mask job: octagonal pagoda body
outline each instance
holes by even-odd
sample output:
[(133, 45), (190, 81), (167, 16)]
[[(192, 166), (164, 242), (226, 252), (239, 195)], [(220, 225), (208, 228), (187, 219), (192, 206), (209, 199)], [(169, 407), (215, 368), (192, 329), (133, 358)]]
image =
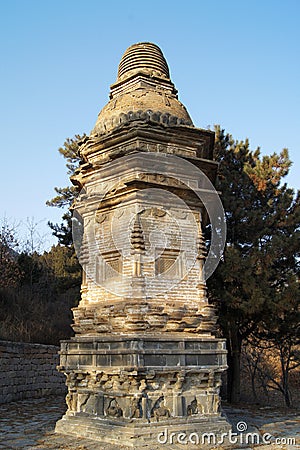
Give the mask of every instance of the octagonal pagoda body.
[(214, 308), (208, 304), (204, 272), (205, 250), (202, 229), (207, 217), (206, 210), (198, 192), (207, 179), (214, 183), (217, 165), (213, 160), (214, 132), (194, 127), (186, 108), (179, 102), (176, 89), (170, 79), (168, 66), (160, 49), (152, 43), (139, 43), (128, 48), (120, 62), (117, 82), (111, 86), (110, 100), (100, 113), (92, 133), (80, 145), (82, 163), (71, 181), (81, 189), (73, 207), (78, 226), (74, 226), (74, 237), (78, 256), (83, 268), (82, 294), (79, 306), (73, 309), (75, 337), (61, 343), (59, 370), (66, 374), (68, 411), (56, 425), (56, 432), (87, 437), (104, 442), (123, 444), (137, 448), (148, 445), (152, 448), (159, 443), (158, 436), (167, 428), (171, 432), (200, 433), (210, 431), (218, 433), (228, 430), (228, 424), (221, 413), (219, 394), (222, 374), (226, 369), (225, 341), (214, 336), (216, 320)]

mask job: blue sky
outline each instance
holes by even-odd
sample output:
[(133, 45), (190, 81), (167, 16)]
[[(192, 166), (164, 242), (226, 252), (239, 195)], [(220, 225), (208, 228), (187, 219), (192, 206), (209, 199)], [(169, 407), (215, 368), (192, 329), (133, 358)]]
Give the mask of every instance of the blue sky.
[(58, 221), (62, 211), (44, 206), (46, 200), (53, 197), (53, 186), (64, 186), (68, 182), (63, 158), (56, 152), (67, 137), (91, 131), (99, 112), (108, 100), (109, 86), (115, 81), (119, 61), (126, 48), (135, 42), (150, 41), (160, 45), (169, 64), (172, 79), (179, 91), (179, 98), (186, 106), (196, 126), (204, 128), (218, 123), (237, 139), (249, 138), (252, 149), (261, 146), (262, 153), (278, 152), (284, 147), (288, 148), (294, 165), (286, 181), (296, 189), (300, 189), (300, 51), (300, 2), (296, 0), (277, 1), (273, 0), (205, 1), (201, 0), (178, 2), (152, 0), (147, 2), (133, 0), (108, 2), (97, 0), (0, 0), (0, 40), (1, 56), (0, 79), (1, 178), (2, 206), (0, 216), (17, 221), (31, 217), (42, 222), (40, 232), (48, 234), (45, 244), (50, 241), (46, 220)]

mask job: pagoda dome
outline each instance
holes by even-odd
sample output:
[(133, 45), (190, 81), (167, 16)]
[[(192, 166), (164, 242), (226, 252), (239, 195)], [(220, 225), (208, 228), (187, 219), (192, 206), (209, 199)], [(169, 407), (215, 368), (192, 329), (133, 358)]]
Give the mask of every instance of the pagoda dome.
[(100, 112), (92, 134), (105, 134), (113, 131), (120, 126), (134, 122), (160, 123), (163, 126), (193, 126), (192, 121), (184, 105), (178, 100), (177, 91), (170, 78), (168, 65), (160, 48), (155, 44), (147, 42), (133, 44), (127, 49), (122, 57), (119, 65), (117, 81), (111, 87), (110, 100), (106, 106)]
[(156, 44), (145, 42), (147, 43), (140, 43), (130, 46), (125, 52), (121, 59), (118, 70), (118, 81), (140, 72), (155, 74), (158, 76), (165, 78), (170, 78), (168, 65), (160, 48)]

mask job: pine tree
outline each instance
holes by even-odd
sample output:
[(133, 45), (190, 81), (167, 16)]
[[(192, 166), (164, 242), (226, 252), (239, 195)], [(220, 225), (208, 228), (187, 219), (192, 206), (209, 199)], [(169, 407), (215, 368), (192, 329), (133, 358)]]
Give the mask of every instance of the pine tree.
[[(219, 307), (219, 322), (228, 343), (228, 357), (229, 369), (228, 373), (229, 401), (238, 402), (240, 395), (240, 357), (242, 343), (263, 326), (263, 319), (272, 311), (276, 313), (280, 303), (274, 296), (275, 285), (283, 278), (276, 257), (280, 251), (280, 237), (288, 222), (293, 231), (288, 238), (292, 239), (297, 225), (292, 219), (291, 211), (299, 208), (298, 200), (294, 198), (294, 192), (285, 185), (280, 186), (281, 180), (288, 172), (291, 163), (286, 148), (279, 155), (274, 153), (270, 156), (261, 157), (259, 148), (251, 152), (248, 140), (236, 141), (217, 126), (216, 135), (215, 155), (220, 164), (218, 189), (222, 192), (222, 197), (227, 223), (227, 243), (224, 254), (224, 258), (208, 284), (211, 300)], [(290, 245), (287, 237), (286, 246)]]
[[(81, 282), (81, 267), (76, 257), (75, 252), (72, 235), (72, 214), (69, 208), (71, 207), (74, 200), (79, 192), (78, 186), (68, 186), (62, 188), (54, 187), (57, 195), (45, 203), (49, 206), (62, 208), (64, 211), (62, 217), (63, 222), (59, 224), (48, 223), (50, 227), (53, 231), (53, 235), (57, 237), (59, 243), (57, 246), (53, 246), (47, 259), (48, 263), (52, 257), (53, 259), (55, 274), (60, 281), (60, 285), (67, 289), (73, 286), (79, 290)], [(75, 135), (74, 138), (67, 138), (62, 147), (58, 149), (59, 153), (65, 158), (68, 176), (71, 177), (79, 166), (82, 161), (79, 150), (82, 140), (86, 138), (86, 134), (82, 135)], [(61, 268), (61, 273), (57, 273), (57, 264), (63, 264), (64, 268)], [(66, 247), (64, 250), (62, 247)]]
[(282, 214), (276, 218), (277, 226), (272, 238), (267, 244), (270, 261), (268, 272), (271, 288), (271, 296), (267, 313), (263, 316), (262, 324), (254, 336), (259, 341), (267, 342), (269, 347), (279, 356), (280, 366), (280, 381), (272, 379), (272, 387), (279, 390), (284, 397), (286, 406), (290, 407), (292, 403), (289, 386), (289, 376), (291, 371), (300, 366), (300, 285), (299, 281), (300, 267), (300, 191), (294, 199), (291, 191), (283, 187), (280, 191), (281, 208), (279, 208)]
[[(78, 186), (68, 186), (62, 188), (54, 187), (57, 195), (45, 203), (49, 206), (61, 208), (65, 210), (62, 216), (63, 223), (59, 224), (53, 224), (52, 222), (48, 222), (48, 224), (53, 231), (53, 235), (57, 238), (60, 244), (70, 247), (72, 246), (72, 215), (68, 208), (70, 208), (79, 191)], [(58, 149), (59, 152), (66, 160), (67, 173), (70, 178), (72, 176), (82, 160), (79, 151), (80, 143), (87, 136), (84, 134), (82, 135), (75, 135), (74, 138), (67, 138), (63, 146)]]

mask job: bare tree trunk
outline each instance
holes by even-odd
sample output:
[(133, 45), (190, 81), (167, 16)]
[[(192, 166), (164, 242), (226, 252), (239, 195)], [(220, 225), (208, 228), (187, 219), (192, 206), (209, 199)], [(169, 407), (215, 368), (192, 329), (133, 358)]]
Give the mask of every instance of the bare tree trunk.
[(282, 389), (285, 402), (286, 405), (289, 409), (291, 406), (291, 399), (289, 389), (289, 357), (288, 357), (286, 362), (285, 359), (284, 354), (286, 350), (289, 354), (290, 352), (290, 347), (288, 350), (281, 348), (280, 351), (281, 370), (282, 372)]
[(251, 382), (252, 392), (253, 398), (256, 403), (258, 402), (258, 398), (257, 396), (255, 382), (256, 374), (256, 370), (253, 370), (252, 374), (251, 375)]
[(258, 399), (256, 391), (256, 386), (255, 381), (257, 373), (257, 369), (259, 357), (257, 354), (252, 351), (252, 346), (247, 345), (243, 347), (248, 370), (251, 380), (251, 384), (253, 400), (257, 403)]
[(240, 400), (240, 371), (241, 349), (241, 340), (238, 334), (238, 331), (234, 329), (230, 330), (230, 335), (228, 345), (228, 367), (229, 365), (228, 374), (228, 384), (227, 391), (228, 401), (231, 403), (238, 403)]

